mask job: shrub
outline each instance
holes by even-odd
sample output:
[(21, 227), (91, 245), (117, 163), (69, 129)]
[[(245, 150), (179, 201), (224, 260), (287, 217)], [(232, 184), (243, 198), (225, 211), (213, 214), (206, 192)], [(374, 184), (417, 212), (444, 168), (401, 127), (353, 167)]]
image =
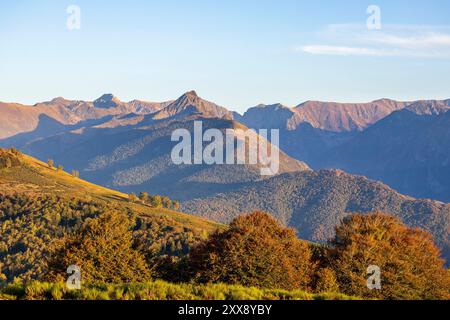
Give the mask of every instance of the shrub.
[(208, 240), (193, 249), (191, 253), (191, 269), (195, 280), (202, 282), (220, 282), (266, 288), (299, 289), (306, 289), (310, 280), (311, 263), (310, 258), (311, 254), (307, 243), (297, 239), (294, 229), (282, 227), (268, 213), (256, 212), (250, 215), (242, 216), (235, 219), (228, 230), (211, 235)]
[(180, 202), (175, 200), (175, 201), (172, 202), (172, 206), (173, 210), (178, 211), (180, 208)]
[(138, 201), (139, 198), (135, 195), (137, 194), (132, 193), (127, 197), (129, 197), (129, 201), (134, 203)]
[(140, 192), (139, 197), (139, 198), (142, 202), (147, 203), (149, 200), (149, 194), (146, 192)]
[(152, 207), (156, 208), (160, 208), (162, 205), (162, 197), (159, 195), (153, 195), (151, 199), (151, 203)]
[(166, 196), (164, 196), (163, 198), (162, 196), (161, 202), (163, 207), (169, 209), (171, 208), (172, 204), (172, 202), (170, 198)]
[(75, 178), (79, 178), (79, 171), (75, 170), (72, 170), (72, 176)]
[(20, 153), (16, 153), (11, 150), (1, 149), (0, 150), (0, 169), (7, 169), (21, 165), (20, 164)]

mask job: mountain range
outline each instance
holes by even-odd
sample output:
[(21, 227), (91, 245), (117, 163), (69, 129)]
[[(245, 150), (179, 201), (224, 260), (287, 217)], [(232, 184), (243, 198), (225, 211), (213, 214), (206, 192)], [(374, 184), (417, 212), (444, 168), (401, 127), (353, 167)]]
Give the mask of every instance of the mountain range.
[[(226, 165), (175, 165), (171, 159), (171, 152), (176, 143), (170, 140), (173, 130), (185, 128), (192, 133), (195, 121), (201, 120), (204, 129), (213, 128), (221, 130), (234, 129), (249, 130), (244, 125), (234, 120), (231, 112), (224, 108), (200, 98), (194, 91), (190, 91), (158, 111), (145, 115), (129, 114), (103, 118), (93, 124), (87, 119), (77, 124), (62, 127), (49, 117), (31, 133), (25, 133), (5, 140), (4, 145), (19, 147), (23, 151), (44, 160), (50, 158), (63, 165), (68, 170), (77, 169), (87, 179), (96, 183), (128, 192), (137, 192), (144, 190), (154, 193), (169, 194), (177, 199), (184, 200), (216, 192), (230, 190), (230, 188), (245, 182), (255, 181), (265, 178), (260, 175), (260, 164)], [(280, 173), (310, 169), (306, 164), (280, 152)], [(112, 95), (107, 95), (92, 104), (92, 109), (106, 108), (114, 114), (122, 104), (114, 99)], [(47, 134), (49, 126), (57, 128), (53, 134)]]
[(146, 114), (153, 113), (166, 107), (170, 102), (157, 103), (134, 100), (127, 103), (122, 102), (111, 94), (106, 94), (92, 102), (82, 101), (75, 101), (69, 100), (59, 97), (47, 102), (38, 103), (32, 106), (13, 103), (4, 103), (0, 102), (0, 117), (1, 121), (0, 130), (0, 139), (3, 139), (15, 136), (19, 134), (33, 132), (38, 128), (42, 119), (49, 118), (62, 125), (74, 125), (89, 120), (108, 119), (113, 116), (117, 116), (127, 114)]
[(368, 103), (337, 103), (331, 102), (309, 101), (303, 103), (293, 108), (290, 108), (281, 104), (269, 105), (262, 104), (248, 110), (244, 114), (239, 120), (253, 128), (261, 128), (274, 127), (281, 129), (295, 130), (302, 124), (307, 123), (315, 128), (330, 132), (338, 132), (361, 131), (365, 129), (369, 126), (384, 118), (393, 112), (404, 108), (410, 103), (406, 102), (399, 102), (387, 99), (381, 99)]
[[(398, 216), (410, 226), (419, 226), (431, 232), (447, 258), (450, 254), (449, 246), (450, 214), (449, 205), (442, 202), (450, 202), (450, 155), (449, 116), (450, 100), (434, 101), (399, 102), (387, 99), (360, 104), (346, 104), (322, 102), (307, 102), (292, 108), (277, 104), (256, 106), (242, 115), (200, 98), (195, 91), (189, 91), (176, 100), (160, 103), (136, 101), (124, 103), (109, 93), (92, 102), (72, 101), (61, 98), (31, 106), (0, 103), (0, 146), (17, 148), (44, 161), (50, 158), (68, 170), (79, 170), (83, 179), (128, 193), (144, 191), (166, 195), (182, 201), (182, 208), (187, 212), (222, 222), (228, 222), (239, 213), (259, 209), (270, 212), (287, 225), (295, 227), (303, 238), (315, 241), (323, 241), (331, 235), (339, 219), (352, 212), (367, 212), (379, 210)], [(204, 129), (215, 128), (223, 132), (228, 129), (280, 129), (280, 144), (272, 147), (280, 150), (280, 174), (272, 177), (261, 176), (258, 164), (236, 165), (175, 165), (171, 159), (171, 151), (176, 143), (170, 140), (172, 132), (177, 129), (185, 129), (192, 133), (195, 121), (202, 121)], [(417, 200), (418, 196), (435, 200)]]
[[(450, 181), (449, 176), (450, 148), (446, 123), (450, 106), (450, 100), (427, 100), (411, 102), (400, 102), (388, 99), (382, 99), (367, 103), (342, 103), (309, 101), (292, 108), (279, 104), (266, 105), (262, 104), (249, 109), (242, 115), (200, 98), (195, 91), (190, 91), (175, 100), (160, 103), (135, 100), (124, 103), (111, 94), (106, 94), (92, 102), (74, 101), (58, 98), (31, 106), (9, 103), (0, 103), (0, 147), (16, 146), (37, 157), (59, 157), (57, 149), (48, 150), (41, 146), (63, 138), (65, 145), (67, 137), (78, 136), (103, 134), (109, 129), (108, 134), (140, 127), (160, 121), (194, 117), (235, 121), (227, 125), (232, 127), (238, 123), (252, 129), (280, 129), (280, 149), (289, 156), (306, 164), (313, 169), (323, 169), (336, 168), (384, 182), (398, 191), (414, 197), (427, 198), (450, 202)], [(36, 150), (36, 140), (40, 149)]]

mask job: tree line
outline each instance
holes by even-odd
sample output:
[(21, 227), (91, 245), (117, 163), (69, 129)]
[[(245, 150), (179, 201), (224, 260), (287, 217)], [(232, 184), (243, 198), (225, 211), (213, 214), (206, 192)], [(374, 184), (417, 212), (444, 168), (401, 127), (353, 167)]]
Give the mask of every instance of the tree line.
[[(54, 170), (55, 168), (58, 172), (62, 172), (64, 171), (64, 167), (60, 164), (56, 166), (53, 159), (48, 159), (47, 162), (47, 164), (49, 168)], [(79, 178), (80, 176), (80, 174), (78, 170), (72, 170), (71, 175), (75, 178)]]
[[(140, 192), (138, 196), (134, 193), (130, 193), (128, 196), (129, 201), (135, 203), (139, 202), (143, 204), (148, 205), (155, 208), (161, 208), (172, 209), (176, 211), (180, 209), (180, 202), (176, 200), (173, 200), (166, 196), (156, 195), (151, 195), (147, 192)], [(59, 172), (63, 172), (64, 168), (62, 165), (55, 166), (55, 163), (53, 159), (48, 159), (47, 164), (50, 169), (55, 169)], [(75, 178), (79, 178), (80, 174), (78, 170), (72, 170), (71, 175)]]
[[(271, 215), (261, 212), (256, 212), (249, 215), (242, 215), (235, 219), (227, 229), (213, 233), (192, 247), (188, 255), (176, 258), (169, 256), (149, 256), (135, 246), (127, 217), (122, 214), (107, 213), (89, 221), (80, 232), (67, 239), (62, 246), (51, 255), (53, 259), (49, 265), (51, 277), (46, 280), (57, 281), (65, 280), (67, 266), (75, 264), (81, 268), (84, 283), (122, 283), (147, 282), (157, 278), (176, 283), (222, 283), (269, 289), (300, 290), (313, 293), (332, 292), (365, 298), (384, 299), (450, 299), (450, 275), (430, 234), (422, 230), (409, 228), (396, 218), (379, 212), (368, 214), (353, 214), (342, 220), (341, 224), (335, 228), (335, 236), (325, 245), (312, 244), (297, 238), (295, 231), (279, 224)], [(367, 271), (369, 266), (377, 266), (380, 270), (380, 289), (371, 289), (367, 283), (370, 275)]]
[(134, 192), (128, 195), (129, 201), (135, 203), (139, 202), (144, 204), (149, 205), (154, 208), (163, 208), (176, 210), (176, 211), (180, 209), (180, 202), (176, 200), (173, 200), (166, 196), (156, 195), (150, 195), (146, 192), (140, 192), (138, 197)]

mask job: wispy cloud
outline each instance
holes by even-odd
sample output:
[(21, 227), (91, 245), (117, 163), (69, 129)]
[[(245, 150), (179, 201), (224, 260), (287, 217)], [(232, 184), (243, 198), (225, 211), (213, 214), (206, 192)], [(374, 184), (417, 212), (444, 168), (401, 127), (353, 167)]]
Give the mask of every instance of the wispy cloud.
[(296, 48), (297, 51), (301, 51), (307, 53), (313, 54), (332, 55), (341, 55), (345, 56), (349, 55), (370, 56), (388, 56), (393, 55), (393, 52), (368, 48), (358, 47), (335, 46), (319, 45), (307, 45), (309, 46), (304, 46)]
[(426, 34), (417, 36), (405, 37), (387, 34), (380, 34), (377, 36), (373, 37), (372, 41), (382, 44), (411, 49), (428, 49), (444, 47), (450, 47), (450, 35), (444, 34), (430, 33)]
[(342, 24), (340, 25), (330, 25), (326, 28), (317, 34), (318, 41), (322, 43), (308, 44), (296, 47), (296, 51), (310, 54), (327, 55), (356, 56), (428, 57), (433, 58), (450, 58), (450, 27), (444, 26), (433, 26), (389, 25), (383, 26), (383, 30), (372, 31), (367, 29), (364, 25), (352, 24)]

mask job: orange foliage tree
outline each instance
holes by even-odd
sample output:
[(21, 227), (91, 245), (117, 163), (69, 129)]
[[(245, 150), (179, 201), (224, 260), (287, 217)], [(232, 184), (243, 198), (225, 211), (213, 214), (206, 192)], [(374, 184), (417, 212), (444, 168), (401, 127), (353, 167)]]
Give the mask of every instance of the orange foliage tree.
[(278, 224), (276, 220), (268, 214), (260, 212), (238, 217), (230, 224), (230, 228), (223, 232), (218, 232), (211, 235), (208, 240), (193, 249), (191, 253), (191, 267), (195, 280), (201, 282), (219, 282), (267, 288), (294, 289), (306, 289), (310, 281), (311, 263), (311, 254), (308, 244), (304, 241), (298, 240), (293, 229), (284, 227)]
[(70, 265), (77, 265), (81, 270), (82, 283), (118, 283), (141, 282), (151, 280), (151, 273), (146, 263), (144, 255), (139, 251), (134, 248), (130, 220), (127, 214), (120, 212), (109, 212), (101, 214), (98, 218), (87, 219), (80, 232), (70, 235), (63, 239), (62, 244), (53, 253), (49, 263), (50, 274), (49, 275), (50, 280), (60, 280), (67, 277), (66, 270)]
[[(444, 261), (440, 257), (440, 251), (435, 245), (430, 234), (420, 229), (408, 228), (396, 218), (382, 213), (378, 212), (366, 215), (356, 214), (345, 218), (340, 226), (336, 227), (336, 237), (330, 241), (331, 247), (328, 258), (329, 263), (334, 271), (339, 284), (340, 290), (344, 293), (366, 298), (393, 299), (442, 299), (449, 298), (450, 283), (449, 274), (444, 267)], [(380, 268), (381, 289), (369, 289), (367, 283), (370, 274), (366, 273), (369, 266), (376, 266)]]

